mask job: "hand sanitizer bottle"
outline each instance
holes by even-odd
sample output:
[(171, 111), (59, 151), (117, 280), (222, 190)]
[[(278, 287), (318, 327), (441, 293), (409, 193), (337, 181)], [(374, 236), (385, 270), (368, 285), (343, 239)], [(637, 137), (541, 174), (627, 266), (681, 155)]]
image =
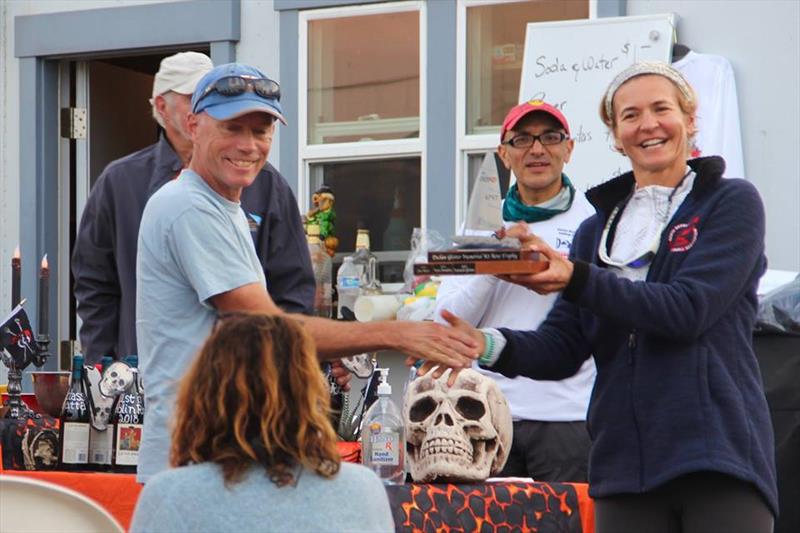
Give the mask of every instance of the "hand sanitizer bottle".
[(378, 398), (368, 410), (365, 416), (362, 432), (362, 461), (364, 465), (370, 468), (382, 479), (385, 484), (403, 484), (405, 476), (405, 441), (403, 421), (400, 411), (391, 398), (391, 387), (388, 382), (388, 369), (377, 369), (380, 374), (380, 383), (378, 387)]

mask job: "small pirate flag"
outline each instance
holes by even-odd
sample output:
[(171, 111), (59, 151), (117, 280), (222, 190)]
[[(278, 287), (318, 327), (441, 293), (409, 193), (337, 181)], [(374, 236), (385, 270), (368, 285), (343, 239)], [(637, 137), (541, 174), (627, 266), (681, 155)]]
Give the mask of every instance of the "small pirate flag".
[(3, 360), (8, 361), (9, 355), (13, 362), (14, 366), (20, 370), (25, 368), (32, 362), (36, 361), (38, 352), (34, 340), (34, 335), (27, 315), (21, 303), (14, 308), (14, 309), (5, 321), (0, 324), (0, 341), (5, 352), (2, 353)]

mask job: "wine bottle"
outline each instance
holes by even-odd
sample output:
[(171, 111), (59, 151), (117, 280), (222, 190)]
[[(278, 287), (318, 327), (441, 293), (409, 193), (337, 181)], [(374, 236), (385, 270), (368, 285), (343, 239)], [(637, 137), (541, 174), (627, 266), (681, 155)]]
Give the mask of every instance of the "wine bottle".
[[(106, 421), (107, 425), (103, 430), (99, 430), (93, 425), (90, 426), (89, 444), (89, 464), (91, 470), (104, 471), (110, 470), (112, 461), (113, 431), (112, 426)], [(100, 363), (94, 366), (102, 375), (105, 370), (114, 361), (113, 357), (109, 355), (104, 355)]]
[(88, 466), (90, 423), (90, 414), (89, 405), (82, 379), (84, 359), (82, 354), (75, 354), (73, 358), (71, 383), (63, 404), (60, 419), (60, 469), (69, 471), (86, 470)]
[(112, 420), (113, 436), (112, 462), (114, 472), (132, 473), (136, 472), (144, 422), (145, 410), (144, 396), (138, 369), (138, 358), (135, 354), (124, 357), (124, 362), (128, 364), (134, 372), (135, 379), (131, 387), (118, 397)]

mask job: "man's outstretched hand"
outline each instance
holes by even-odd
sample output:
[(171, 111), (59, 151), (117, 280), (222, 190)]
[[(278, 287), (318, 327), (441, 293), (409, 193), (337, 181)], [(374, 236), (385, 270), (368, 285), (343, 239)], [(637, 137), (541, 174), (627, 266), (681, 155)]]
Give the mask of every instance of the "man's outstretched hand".
[(424, 375), (433, 370), (433, 377), (437, 378), (444, 374), (449, 368), (453, 368), (448, 378), (448, 386), (452, 386), (455, 382), (457, 376), (461, 368), (470, 367), (472, 363), (484, 349), (484, 339), (483, 334), (469, 323), (459, 318), (447, 310), (443, 310), (441, 316), (450, 324), (450, 328), (439, 326), (449, 331), (459, 333), (466, 342), (468, 340), (474, 348), (474, 356), (469, 359), (467, 364), (457, 366), (449, 364), (445, 361), (441, 361), (430, 357), (414, 357), (410, 355), (406, 360), (406, 364), (410, 366), (420, 359), (424, 359), (425, 361), (418, 371), (418, 375)]
[(397, 344), (399, 350), (407, 355), (407, 363), (410, 365), (421, 359), (448, 367), (457, 368), (469, 367), (480, 353), (479, 343), (467, 332), (459, 328), (449, 327), (429, 321), (421, 322), (402, 322), (395, 322), (399, 338)]

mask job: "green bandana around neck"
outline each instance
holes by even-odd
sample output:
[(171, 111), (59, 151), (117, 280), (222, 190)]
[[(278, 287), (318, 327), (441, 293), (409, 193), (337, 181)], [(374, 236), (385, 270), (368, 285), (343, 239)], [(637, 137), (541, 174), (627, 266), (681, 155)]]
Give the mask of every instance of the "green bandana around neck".
[(516, 183), (510, 187), (503, 205), (503, 220), (507, 222), (513, 222), (524, 221), (528, 223), (539, 222), (547, 220), (570, 209), (574, 199), (575, 189), (566, 175), (561, 173), (562, 187), (567, 187), (569, 194), (569, 198), (565, 207), (561, 208), (547, 208), (525, 205), (520, 199)]

